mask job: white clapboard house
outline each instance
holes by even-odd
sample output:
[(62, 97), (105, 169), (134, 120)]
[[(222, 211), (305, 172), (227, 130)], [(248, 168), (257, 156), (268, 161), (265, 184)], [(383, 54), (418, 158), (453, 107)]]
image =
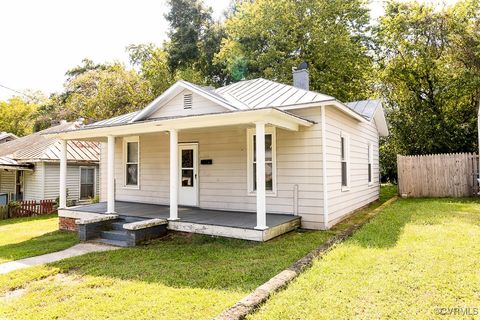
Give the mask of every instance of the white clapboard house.
[[(242, 81), (218, 88), (204, 87), (184, 81), (178, 81), (142, 110), (95, 123), (73, 130), (58, 130), (54, 136), (65, 141), (61, 146), (64, 154), (69, 140), (97, 141), (102, 143), (100, 161), (100, 204), (66, 208), (65, 192), (61, 193), (61, 218), (78, 220), (107, 213), (112, 217), (131, 216), (168, 219), (168, 229), (264, 241), (299, 226), (308, 229), (328, 229), (356, 210), (378, 199), (379, 195), (379, 136), (387, 136), (388, 130), (381, 102), (377, 100), (342, 102), (330, 96), (308, 90), (308, 69), (300, 68), (293, 73), (293, 86), (260, 78)], [(61, 191), (66, 189), (66, 170), (61, 170), (60, 185)]]
[[(79, 128), (82, 124), (74, 122), (68, 123), (63, 121), (57, 126), (0, 144), (0, 206), (12, 201), (35, 200), (54, 200), (59, 197), (59, 174), (61, 147), (62, 143), (59, 139), (51, 138), (44, 135), (59, 130), (70, 130)], [(98, 171), (100, 147), (98, 143), (81, 141), (69, 141), (67, 148), (67, 167), (65, 188), (68, 189), (68, 197), (69, 203), (77, 203), (82, 200), (87, 201), (98, 193)]]

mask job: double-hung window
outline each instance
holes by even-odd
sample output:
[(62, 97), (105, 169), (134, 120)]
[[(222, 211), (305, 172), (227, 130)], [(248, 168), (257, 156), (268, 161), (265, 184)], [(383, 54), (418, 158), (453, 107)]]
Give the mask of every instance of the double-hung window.
[(346, 133), (341, 133), (340, 137), (341, 159), (341, 182), (342, 190), (348, 190), (349, 184), (349, 137)]
[[(265, 182), (267, 195), (271, 195), (275, 194), (276, 190), (276, 141), (275, 128), (271, 128), (267, 127), (265, 130)], [(256, 151), (256, 138), (255, 129), (248, 129), (247, 133), (248, 163), (248, 174), (247, 172), (248, 189), (249, 193), (254, 194), (257, 188), (256, 183), (256, 171), (257, 166)]]
[(124, 165), (125, 187), (138, 188), (139, 186), (139, 164), (140, 153), (139, 141), (138, 137), (125, 137), (124, 140), (123, 150), (124, 158)]
[(373, 159), (373, 151), (372, 144), (370, 141), (368, 144), (368, 184), (371, 185), (372, 185), (373, 181), (373, 173), (372, 169)]

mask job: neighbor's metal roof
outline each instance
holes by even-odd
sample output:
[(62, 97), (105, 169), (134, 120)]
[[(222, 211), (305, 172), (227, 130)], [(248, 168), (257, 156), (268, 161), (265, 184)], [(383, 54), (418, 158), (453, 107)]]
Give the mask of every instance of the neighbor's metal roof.
[(15, 134), (7, 132), (0, 132), (0, 141), (7, 138), (12, 137), (15, 139), (18, 138)]
[(364, 117), (368, 120), (370, 121), (373, 117), (378, 107), (381, 106), (381, 100), (375, 99), (377, 100), (365, 100), (357, 101), (346, 103), (347, 106), (351, 109)]
[[(54, 139), (44, 136), (44, 134), (53, 132), (77, 129), (81, 126), (77, 123), (64, 123), (24, 137), (1, 144), (0, 145), (0, 156), (3, 161), (9, 161), (21, 162), (44, 161), (59, 161), (61, 153), (61, 139)], [(99, 143), (86, 141), (68, 141), (67, 146), (67, 161), (87, 161), (98, 162), (100, 156)]]

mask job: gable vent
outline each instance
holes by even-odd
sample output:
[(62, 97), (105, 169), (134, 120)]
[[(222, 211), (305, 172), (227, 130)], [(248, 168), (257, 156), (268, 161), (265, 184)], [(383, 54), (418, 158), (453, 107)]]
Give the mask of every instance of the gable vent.
[(192, 107), (192, 94), (184, 94), (184, 109), (191, 109)]

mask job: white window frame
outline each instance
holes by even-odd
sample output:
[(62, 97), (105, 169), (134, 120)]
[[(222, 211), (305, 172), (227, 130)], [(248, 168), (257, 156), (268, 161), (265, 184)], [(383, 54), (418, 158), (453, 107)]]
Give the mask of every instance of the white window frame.
[[(122, 168), (123, 172), (123, 188), (128, 189), (140, 189), (141, 166), (140, 165), (141, 161), (140, 156), (140, 144), (139, 137), (137, 136), (132, 136), (128, 137), (124, 137), (123, 140), (123, 164)], [(137, 172), (138, 174), (137, 181), (137, 185), (127, 185), (127, 177), (126, 168), (128, 163), (127, 162), (127, 144), (133, 142), (137, 142), (138, 144), (137, 152), (138, 152)]]
[[(343, 132), (341, 132), (340, 137), (340, 161), (341, 163), (345, 162), (346, 164), (346, 183), (345, 187), (342, 183), (342, 176), (341, 177), (341, 190), (344, 191), (349, 191), (350, 189), (350, 181), (351, 183), (350, 176), (350, 137), (347, 133)], [(341, 149), (342, 147), (341, 142), (342, 144), (342, 139), (343, 137), (344, 145), (344, 156), (346, 156), (342, 159)], [(342, 175), (342, 173), (342, 169), (340, 165), (340, 170)]]
[(94, 198), (97, 194), (97, 168), (94, 166), (79, 166), (79, 185), (78, 200), (87, 200), (81, 198), (81, 173), (82, 169), (94, 169), (94, 180), (93, 184), (94, 188)]
[[(248, 128), (247, 131), (247, 194), (251, 196), (256, 195), (256, 190), (254, 190), (253, 171), (253, 158), (254, 160), (253, 149), (254, 147), (253, 140), (256, 134), (255, 128)], [(277, 191), (276, 156), (276, 132), (275, 127), (265, 127), (265, 134), (272, 134), (272, 190), (266, 190), (266, 197), (273, 197), (277, 195)]]
[(374, 178), (373, 177), (373, 144), (370, 142), (368, 142), (368, 163), (367, 167), (368, 173), (367, 171), (368, 186), (372, 186)]

